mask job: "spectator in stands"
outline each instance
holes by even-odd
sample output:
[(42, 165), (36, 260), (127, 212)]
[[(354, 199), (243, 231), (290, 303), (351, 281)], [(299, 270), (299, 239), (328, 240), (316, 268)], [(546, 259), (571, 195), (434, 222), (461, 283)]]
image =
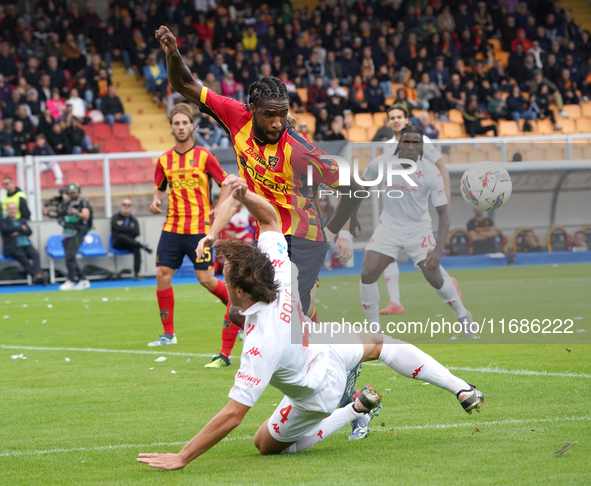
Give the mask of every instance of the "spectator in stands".
[(143, 73), (146, 81), (145, 82), (146, 87), (154, 97), (154, 101), (158, 104), (161, 104), (165, 98), (167, 93), (167, 75), (165, 65), (157, 61), (157, 54), (154, 52), (147, 57), (146, 64), (144, 67)]
[(330, 130), (331, 119), (329, 118), (329, 114), (327, 108), (321, 108), (316, 116), (315, 132), (314, 137), (314, 141), (321, 141), (325, 140)]
[[(331, 80), (336, 78), (339, 80), (343, 78), (343, 70), (340, 62), (336, 58), (335, 52), (328, 50), (325, 65), (325, 75)], [(283, 61), (283, 65), (288, 65), (289, 61), (287, 62)]]
[(152, 249), (135, 240), (140, 234), (140, 228), (139, 223), (136, 218), (132, 216), (132, 201), (127, 198), (122, 201), (119, 213), (113, 215), (111, 222), (112, 244), (113, 248), (120, 250), (127, 250), (132, 252), (134, 257), (134, 268), (133, 266), (134, 275), (133, 280), (140, 280), (139, 273), (141, 266), (141, 255), (140, 250), (143, 250), (150, 254), (152, 253)]
[(353, 55), (353, 50), (348, 47), (343, 50), (343, 57), (340, 62), (342, 67), (343, 77), (341, 83), (346, 86), (350, 86), (352, 83), (355, 76), (359, 73), (360, 69), (360, 64), (358, 60)]
[(52, 127), (52, 132), (46, 137), (49, 143), (57, 155), (58, 154), (71, 154), (71, 149), (68, 138), (63, 128), (61, 123), (54, 123)]
[(19, 70), (17, 66), (16, 59), (14, 54), (10, 52), (10, 46), (6, 41), (0, 45), (0, 72), (3, 76), (3, 81), (7, 84), (15, 84), (17, 80)]
[(519, 125), (519, 119), (524, 119), (532, 121), (536, 119), (536, 113), (532, 107), (527, 102), (520, 92), (519, 87), (514, 86), (510, 95), (506, 100), (510, 115), (511, 118)]
[[(37, 135), (36, 140), (35, 147), (33, 148), (32, 155), (37, 156), (46, 156), (55, 155), (55, 152), (51, 146), (47, 141), (46, 135), (41, 133)], [(63, 173), (57, 161), (53, 161), (51, 162), (40, 162), (39, 167), (40, 172), (44, 172), (48, 170), (51, 170), (55, 178), (54, 184), (58, 186), (63, 185)], [(61, 131), (61, 125), (57, 122), (54, 126), (59, 126)], [(69, 149), (69, 143), (65, 149)], [(69, 151), (64, 153), (70, 153)]]
[(435, 83), (441, 92), (444, 92), (447, 88), (450, 82), (450, 76), (449, 72), (445, 67), (444, 62), (444, 58), (441, 56), (439, 56), (436, 61), (434, 68), (430, 70), (429, 74), (431, 81)]
[(419, 121), (418, 125), (423, 131), (425, 136), (431, 139), (437, 139), (439, 136), (439, 130), (431, 123), (429, 114), (424, 113), (419, 116), (418, 122)]
[(203, 85), (211, 90), (217, 94), (221, 94), (221, 83), (219, 83), (216, 79), (214, 74), (210, 72), (206, 75)]
[(535, 234), (533, 230), (526, 230), (523, 234), (522, 239), (522, 243), (517, 247), (517, 252), (542, 252), (546, 250), (539, 244), (539, 238)]
[(86, 135), (78, 118), (70, 116), (67, 121), (66, 135), (67, 135), (72, 154), (80, 154), (83, 152), (91, 152), (98, 151), (96, 147), (94, 147), (90, 137)]
[(52, 91), (52, 96), (50, 100), (46, 103), (46, 107), (49, 109), (54, 120), (60, 120), (65, 112), (66, 105), (62, 99), (61, 99), (59, 90), (55, 87)]
[(0, 156), (6, 157), (10, 157), (14, 156), (16, 152), (12, 145), (12, 135), (5, 127), (4, 121), (0, 118)]
[(28, 143), (30, 137), (30, 133), (23, 131), (23, 125), (22, 121), (18, 120), (14, 122), (12, 132), (12, 146), (15, 152), (15, 156), (24, 156), (29, 155)]
[(564, 102), (566, 104), (579, 104), (580, 101), (576, 91), (578, 88), (577, 83), (571, 79), (571, 71), (567, 68), (563, 68), (561, 72), (561, 77), (557, 84)]
[(549, 94), (549, 85), (541, 83), (543, 84), (540, 84), (537, 92), (532, 96), (535, 103), (535, 107), (537, 107), (538, 118), (542, 120), (546, 118), (546, 117), (550, 118), (554, 131), (559, 131), (563, 128), (557, 125), (555, 115), (553, 111), (550, 107)]
[(343, 119), (340, 117), (336, 117), (331, 124), (331, 128), (326, 137), (326, 141), (331, 141), (346, 140), (346, 139), (343, 133)]
[(447, 103), (448, 109), (454, 109), (463, 110), (466, 103), (466, 94), (461, 84), (460, 78), (459, 74), (453, 74), (451, 77), (451, 82), (445, 91), (445, 95)]
[(501, 90), (495, 90), (493, 99), (487, 104), (487, 110), (489, 115), (491, 119), (497, 122), (502, 119), (509, 119), (509, 112), (507, 104), (503, 99)]
[(365, 88), (364, 84), (360, 75), (356, 75), (349, 89), (349, 105), (351, 109), (354, 113), (363, 113), (368, 112), (369, 109), (366, 97)]
[(485, 117), (483, 113), (478, 110), (478, 101), (476, 97), (471, 97), (468, 102), (466, 109), (461, 113), (464, 120), (465, 128), (470, 137), (474, 138), (477, 135), (482, 135), (492, 131), (495, 137), (498, 135), (496, 126), (492, 125), (482, 126), (482, 121)]
[(469, 237), (472, 243), (472, 255), (494, 253), (497, 251), (497, 240), (498, 232), (492, 220), (483, 216), (483, 212), (475, 209), (475, 217), (467, 223), (467, 228)]
[(324, 85), (324, 78), (321, 76), (317, 76), (314, 80), (313, 84), (308, 87), (308, 100), (306, 104), (306, 109), (314, 114), (317, 114), (320, 109), (326, 107), (328, 100), (327, 89)]
[(83, 99), (79, 97), (79, 93), (77, 89), (73, 88), (70, 92), (70, 96), (66, 102), (66, 105), (72, 106), (72, 115), (81, 120), (84, 120), (86, 112), (85, 103)]
[(376, 77), (372, 77), (369, 82), (365, 90), (365, 97), (367, 101), (369, 111), (373, 113), (380, 112), (385, 112), (386, 108), (385, 97), (383, 91), (379, 86), (379, 82)]
[(529, 93), (537, 93), (539, 89), (542, 84), (547, 85), (548, 89), (548, 94), (547, 96), (549, 101), (555, 103), (559, 111), (559, 116), (566, 118), (569, 116), (563, 110), (563, 101), (562, 97), (558, 88), (554, 83), (544, 76), (543, 71), (539, 69), (534, 71), (534, 75), (533, 79), (529, 82)]
[(244, 102), (244, 89), (242, 84), (234, 80), (234, 73), (229, 70), (224, 79), (221, 83), (222, 95), (229, 97), (238, 101), (242, 103)]
[(14, 121), (21, 121), (23, 125), (23, 130), (27, 133), (32, 134), (33, 130), (33, 124), (30, 118), (27, 113), (27, 108), (25, 104), (19, 104), (15, 112), (14, 117)]
[(16, 216), (17, 220), (23, 218), (26, 220), (31, 220), (31, 214), (28, 207), (26, 194), (17, 186), (12, 178), (8, 176), (4, 176), (2, 182), (3, 189), (6, 191), (5, 197), (2, 199), (1, 204), (0, 218), (3, 218), (7, 216), (7, 205), (10, 203), (14, 203), (18, 209)]
[(68, 32), (62, 45), (63, 56), (65, 57), (64, 68), (69, 72), (71, 76), (77, 75), (86, 65), (86, 58), (74, 36), (71, 32)]
[(326, 108), (327, 108), (330, 117), (333, 118), (337, 116), (344, 117), (347, 107), (346, 98), (339, 96), (335, 93), (330, 97)]
[(213, 121), (208, 114), (202, 112), (198, 121), (197, 121), (194, 133), (195, 139), (198, 145), (207, 149), (218, 148), (222, 136), (221, 129), (215, 125)]
[(585, 233), (581, 231), (578, 231), (574, 234), (572, 246), (572, 251), (585, 251), (589, 250), (589, 246), (587, 242)]
[(31, 276), (35, 284), (45, 284), (41, 270), (39, 254), (32, 245), (29, 237), (32, 233), (25, 217), (18, 218), (19, 208), (14, 202), (9, 202), (6, 206), (6, 210), (7, 216), (0, 221), (0, 231), (2, 235), (4, 257), (11, 257), (22, 265), (27, 274)]
[(417, 96), (419, 104), (419, 108), (422, 110), (430, 110), (439, 114), (446, 111), (441, 96), (441, 92), (436, 83), (432, 82), (429, 73), (422, 73), (421, 81), (417, 86)]
[(111, 127), (116, 123), (122, 123), (131, 124), (131, 116), (125, 113), (123, 105), (120, 99), (117, 95), (117, 87), (114, 85), (110, 85), (108, 89), (108, 95), (103, 98), (101, 106), (102, 113), (104, 114), (105, 120)]

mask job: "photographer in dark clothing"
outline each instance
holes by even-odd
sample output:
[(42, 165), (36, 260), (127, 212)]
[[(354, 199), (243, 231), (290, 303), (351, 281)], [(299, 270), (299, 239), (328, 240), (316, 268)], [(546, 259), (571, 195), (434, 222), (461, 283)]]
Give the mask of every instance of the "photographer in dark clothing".
[(111, 220), (112, 244), (113, 248), (120, 250), (127, 250), (132, 252), (134, 257), (134, 280), (139, 280), (139, 273), (141, 265), (141, 259), (140, 248), (151, 254), (153, 250), (135, 240), (140, 234), (139, 224), (136, 218), (131, 215), (132, 207), (132, 203), (130, 199), (123, 199), (119, 213), (114, 215)]
[(92, 209), (88, 201), (80, 198), (80, 186), (76, 183), (69, 183), (64, 192), (69, 197), (65, 201), (60, 197), (54, 199), (55, 208), (51, 208), (47, 206), (42, 210), (44, 214), (57, 219), (59, 223), (63, 228), (63, 234), (64, 238), (63, 243), (68, 274), (66, 282), (60, 286), (60, 290), (64, 291), (75, 290), (83, 290), (90, 287), (90, 283), (87, 279), (76, 261), (76, 255), (80, 246), (82, 245), (85, 236), (92, 226)]

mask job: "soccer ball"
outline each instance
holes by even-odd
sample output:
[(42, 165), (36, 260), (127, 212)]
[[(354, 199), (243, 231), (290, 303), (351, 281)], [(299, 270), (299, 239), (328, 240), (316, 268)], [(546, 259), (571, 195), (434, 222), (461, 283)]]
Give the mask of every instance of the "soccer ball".
[(490, 162), (481, 162), (466, 170), (461, 179), (461, 193), (464, 200), (475, 209), (483, 211), (500, 208), (509, 198), (512, 192), (512, 183), (511, 178), (508, 172), (501, 164)]

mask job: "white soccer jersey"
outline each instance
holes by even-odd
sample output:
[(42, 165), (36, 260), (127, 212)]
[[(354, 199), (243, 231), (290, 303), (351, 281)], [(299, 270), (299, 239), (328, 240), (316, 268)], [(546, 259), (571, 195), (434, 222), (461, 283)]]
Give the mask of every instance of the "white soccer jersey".
[[(402, 226), (411, 226), (420, 223), (432, 224), (428, 206), (429, 196), (435, 207), (446, 205), (447, 199), (441, 174), (435, 165), (420, 158), (416, 162), (417, 168), (415, 172), (407, 176), (418, 185), (412, 186), (403, 178), (397, 175), (393, 176), (391, 186), (386, 185), (386, 192), (379, 193), (383, 201), (383, 209), (380, 219), (383, 224), (392, 224)], [(376, 180), (379, 174), (379, 164), (383, 161), (376, 160), (369, 165), (364, 172), (363, 179), (370, 181)], [(383, 173), (384, 181), (386, 178), (386, 169), (384, 166)]]
[[(429, 137), (423, 135), (423, 158), (434, 164), (440, 159), (442, 158), (442, 154), (440, 152), (431, 141)], [(385, 149), (386, 153), (393, 154), (398, 145), (398, 141), (394, 136), (391, 139), (385, 142), (387, 144)]]
[[(287, 250), (287, 243), (283, 234), (275, 232), (263, 232), (258, 241), (258, 248), (267, 254), (275, 268), (275, 276), (280, 285), (278, 297), (272, 304), (257, 303), (245, 311), (244, 340), (240, 368), (236, 374), (234, 386), (229, 393), (229, 397), (244, 405), (252, 407), (260, 397), (269, 383), (289, 397), (296, 399), (303, 399), (321, 392), (328, 367), (328, 346), (312, 346), (308, 347), (303, 344), (302, 325), (304, 318), (298, 294), (297, 269), (289, 260)], [(319, 400), (314, 411), (324, 411), (328, 405)]]

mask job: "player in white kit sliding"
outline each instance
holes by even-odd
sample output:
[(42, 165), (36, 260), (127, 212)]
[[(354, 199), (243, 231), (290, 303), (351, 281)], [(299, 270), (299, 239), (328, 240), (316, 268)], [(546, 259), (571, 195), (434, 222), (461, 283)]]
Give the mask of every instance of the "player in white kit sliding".
[(236, 374), (234, 387), (230, 390), (228, 404), (177, 454), (139, 454), (138, 461), (160, 469), (180, 469), (218, 443), (240, 424), (247, 412), (258, 400), (269, 383), (286, 395), (270, 418), (261, 425), (254, 438), (254, 443), (261, 454), (295, 453), (306, 449), (323, 440), (350, 422), (364, 415), (379, 405), (382, 397), (368, 385), (360, 393), (353, 402), (343, 408), (336, 409), (345, 388), (347, 372), (363, 361), (379, 360), (404, 376), (423, 380), (453, 392), (466, 412), (470, 413), (484, 402), (482, 393), (453, 374), (432, 358), (413, 346), (379, 334), (351, 335), (351, 345), (324, 344), (308, 346), (301, 327), (305, 318), (299, 300), (296, 268), (288, 259), (287, 244), (273, 206), (261, 197), (247, 190), (245, 181), (231, 174), (223, 184), (231, 186), (233, 197), (242, 201), (260, 224), (260, 236), (257, 247), (230, 240), (219, 240), (215, 247), (226, 259), (224, 274), (231, 302), (242, 309), (245, 320), (245, 336), (240, 368)]
[[(392, 181), (392, 186), (387, 188), (391, 197), (384, 197), (384, 206), (380, 219), (380, 223), (374, 231), (365, 251), (360, 286), (361, 300), (366, 317), (371, 322), (379, 322), (379, 294), (377, 280), (386, 267), (397, 260), (399, 252), (404, 249), (445, 303), (452, 307), (457, 319), (464, 324), (465, 335), (468, 333), (467, 327), (472, 321), (472, 316), (463, 304), (456, 285), (453, 280), (440, 264), (441, 255), (449, 230), (449, 219), (447, 199), (441, 174), (433, 164), (422, 159), (424, 143), (422, 128), (410, 125), (401, 130), (400, 141), (393, 155), (416, 162), (416, 171), (407, 176), (417, 185), (413, 186), (401, 178)], [(437, 210), (439, 221), (437, 242), (433, 235), (431, 219), (428, 206), (429, 197)], [(368, 165), (363, 178), (368, 181), (374, 180), (378, 177), (380, 160)]]

